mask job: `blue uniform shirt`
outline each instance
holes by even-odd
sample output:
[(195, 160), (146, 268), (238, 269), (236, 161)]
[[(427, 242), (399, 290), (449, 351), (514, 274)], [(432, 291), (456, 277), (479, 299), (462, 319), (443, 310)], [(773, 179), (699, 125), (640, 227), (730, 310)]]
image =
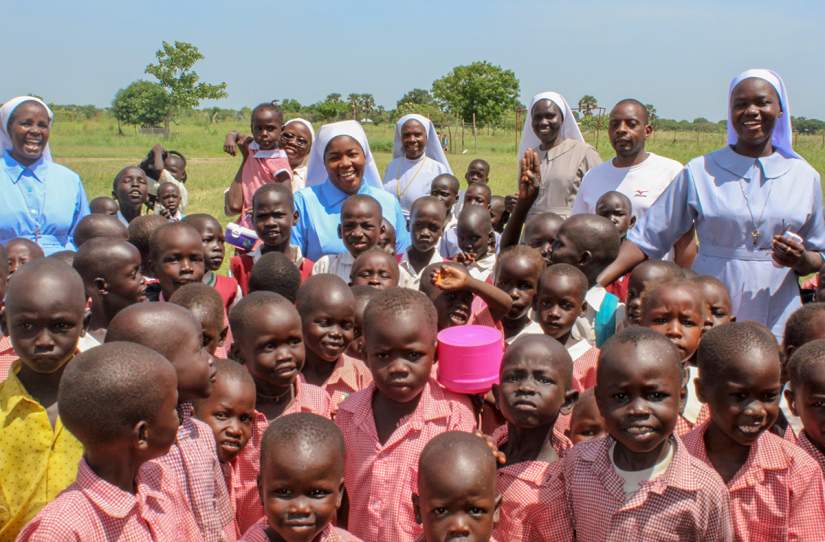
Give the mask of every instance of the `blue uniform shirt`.
[(67, 249), (74, 250), (73, 233), (78, 222), (90, 212), (87, 198), (80, 177), (68, 168), (53, 162), (41, 159), (27, 167), (18, 163), (7, 150), (3, 156), (0, 173), (0, 243), (6, 243), (12, 239), (22, 237), (37, 242), (47, 255)]

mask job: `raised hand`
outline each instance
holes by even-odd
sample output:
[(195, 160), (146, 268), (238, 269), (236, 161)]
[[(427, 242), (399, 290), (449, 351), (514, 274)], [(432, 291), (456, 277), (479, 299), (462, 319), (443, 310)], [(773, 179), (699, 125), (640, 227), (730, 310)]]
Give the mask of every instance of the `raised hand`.
[(537, 197), (541, 177), (540, 162), (538, 155), (534, 149), (528, 149), (520, 161), (520, 174), (518, 192), (518, 196), (520, 200), (533, 200)]
[(434, 271), (431, 277), (432, 283), (441, 290), (448, 291), (452, 291), (466, 289), (471, 278), (468, 272), (463, 269), (451, 266), (442, 265)]

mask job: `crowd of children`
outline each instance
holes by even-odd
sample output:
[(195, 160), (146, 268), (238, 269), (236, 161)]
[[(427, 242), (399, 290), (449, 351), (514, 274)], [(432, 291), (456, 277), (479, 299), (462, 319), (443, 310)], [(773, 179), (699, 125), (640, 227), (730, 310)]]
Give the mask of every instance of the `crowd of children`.
[[(471, 160), (463, 186), (453, 174), (440, 172), (407, 209), (410, 247), (396, 255), (396, 230), (382, 215), (382, 204), (369, 194), (351, 194), (341, 202), (338, 234), (346, 251), (309, 260), (291, 240), (298, 216), (292, 195), (307, 175), (303, 160), (314, 135), (301, 118), (283, 141), (281, 112), (268, 103), (252, 110), (252, 136), (230, 133), (224, 145), (231, 155), (239, 148), (243, 159), (224, 202), (257, 237), (255, 245), (226, 258), (224, 229), (216, 216), (184, 212), (190, 204), (184, 155), (155, 146), (139, 166), (128, 166), (116, 174), (111, 198), (97, 197), (73, 234), (78, 250), (46, 257), (37, 243), (15, 238), (0, 249), (0, 541), (108, 540), (345, 542), (639, 540), (775, 541), (825, 540), (825, 305), (819, 296), (788, 319), (781, 345), (766, 326), (737, 320), (725, 284), (665, 260), (648, 260), (605, 288), (596, 279), (614, 261), (636, 217), (631, 199), (616, 190), (594, 197), (594, 212), (564, 217), (552, 212), (529, 214), (539, 195), (540, 160), (530, 149), (521, 161), (517, 195), (492, 195), (488, 162)], [(506, 345), (497, 382), (485, 396), (451, 392), (438, 380), (438, 332), (467, 324), (495, 327)]]

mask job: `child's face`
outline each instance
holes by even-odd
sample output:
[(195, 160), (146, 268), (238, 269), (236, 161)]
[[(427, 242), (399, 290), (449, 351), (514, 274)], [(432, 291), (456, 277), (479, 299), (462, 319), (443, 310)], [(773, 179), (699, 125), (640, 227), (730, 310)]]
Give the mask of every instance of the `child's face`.
[(297, 216), (288, 198), (285, 194), (273, 191), (269, 191), (259, 195), (255, 200), (253, 215), (254, 226), (258, 236), (266, 246), (278, 248), (288, 245), (290, 237), (291, 229)]
[(466, 325), (471, 317), (473, 296), (471, 292), (462, 290), (454, 291), (443, 291), (435, 287), (430, 293), (430, 298), (436, 308), (438, 320), (438, 329), (441, 330), (454, 326)]
[(382, 219), (380, 209), (365, 202), (358, 202), (350, 205), (345, 204), (341, 214), (341, 224), (339, 228), (339, 235), (348, 251), (355, 257), (376, 245), (380, 232)]
[(305, 356), (305, 348), (300, 316), (292, 306), (269, 304), (256, 309), (254, 318), (249, 318), (245, 328), (239, 336), (235, 336), (234, 346), (237, 350), (238, 356), (253, 376), (254, 380), (272, 388), (287, 388), (293, 384), (304, 364)]
[(450, 178), (438, 177), (432, 181), (430, 195), (439, 199), (444, 202), (445, 206), (448, 210), (452, 208), (458, 196), (458, 187), (457, 182), (451, 182)]
[(133, 208), (138, 207), (147, 201), (148, 193), (148, 183), (145, 173), (139, 168), (131, 167), (124, 170), (120, 173), (115, 184), (115, 195), (120, 205), (127, 204)]
[(465, 174), (465, 179), (469, 186), (478, 183), (487, 184), (489, 172), (488, 168), (482, 163), (474, 161), (470, 163)]
[(464, 205), (478, 205), (487, 208), (490, 206), (490, 202), (489, 191), (485, 189), (483, 185), (479, 186), (471, 183), (465, 192), (464, 201)]
[(568, 384), (565, 380), (565, 369), (563, 365), (570, 362), (557, 356), (543, 344), (538, 342), (530, 342), (519, 347), (508, 350), (503, 360), (500, 375), (500, 383), (496, 389), (496, 403), (507, 422), (519, 428), (530, 429), (554, 423), (563, 407), (567, 413), (575, 398), (575, 392), (568, 393)]
[(475, 212), (468, 215), (464, 215), (459, 220), (457, 230), (457, 239), (460, 250), (467, 255), (473, 256), (477, 260), (486, 256), (488, 252), (491, 229), (488, 223), (483, 222)]
[(33, 254), (30, 246), (26, 243), (13, 240), (8, 243), (7, 248), (9, 275), (13, 274), (21, 267), (34, 259), (37, 259), (37, 256)]
[(168, 154), (164, 161), (164, 168), (177, 180), (185, 183), (187, 179), (186, 169), (185, 171), (186, 163), (181, 157), (174, 154)]
[(524, 256), (506, 256), (499, 259), (499, 265), (495, 280), (495, 286), (507, 293), (511, 298), (513, 302), (511, 309), (505, 317), (510, 320), (517, 320), (527, 315), (532, 305), (537, 292), (539, 277), (542, 270), (537, 263)]
[(806, 372), (804, 381), (796, 385), (793, 390), (784, 391), (788, 396), (792, 411), (801, 418), (806, 433), (810, 439), (819, 449), (825, 453), (825, 371), (820, 363), (816, 368)]
[[(209, 397), (215, 376), (214, 360), (202, 345), (202, 336), (198, 328), (193, 328), (192, 333), (178, 334), (176, 340), (179, 346), (169, 358), (177, 373), (179, 396), (181, 403)], [(179, 333), (179, 329), (174, 332)]]
[(199, 306), (194, 306), (190, 310), (201, 325), (202, 337), (202, 344), (209, 354), (214, 355), (218, 347), (222, 345), (226, 337), (228, 329), (222, 320), (218, 321), (204, 309)]
[(553, 264), (560, 263), (566, 263), (581, 268), (582, 252), (578, 247), (574, 239), (562, 228), (560, 230), (553, 243), (550, 257)]
[(607, 364), (602, 356), (595, 393), (599, 410), (604, 416), (606, 430), (626, 452), (634, 454), (646, 454), (658, 450), (673, 432), (679, 411), (681, 387), (681, 372), (679, 368), (662, 359), (661, 346), (651, 342), (635, 345), (631, 342), (614, 345)]
[(218, 375), (211, 394), (208, 398), (196, 403), (196, 416), (209, 425), (213, 431), (216, 441), (218, 457), (221, 463), (232, 461), (243, 449), (251, 437), (253, 424), (255, 416), (255, 387), (247, 382), (235, 378)]
[(610, 220), (616, 227), (623, 239), (628, 230), (635, 222), (635, 218), (632, 214), (632, 210), (628, 206), (626, 201), (616, 196), (611, 195), (603, 197), (597, 202), (596, 210), (596, 214)]
[(525, 226), (523, 237), (524, 244), (540, 251), (545, 261), (548, 265), (551, 263), (551, 257), (553, 246), (561, 226), (562, 220), (551, 217), (543, 217), (539, 216), (528, 222)]
[(157, 239), (158, 245), (154, 251), (153, 271), (159, 282), (162, 292), (167, 300), (177, 289), (186, 284), (201, 281), (205, 272), (205, 258), (203, 244), (199, 234), (184, 228), (172, 228), (167, 230)]
[(376, 245), (389, 254), (394, 255), (396, 254), (396, 235), (394, 227), (385, 219), (382, 219), (381, 227)]
[(178, 394), (174, 372), (171, 369), (158, 373), (153, 385), (164, 391), (164, 400), (158, 411), (148, 423), (147, 432), (147, 448), (142, 460), (147, 461), (165, 455), (171, 446), (176, 441), (177, 433), (180, 423), (177, 409), (178, 401)]
[(342, 500), (343, 484), (342, 460), (331, 446), (324, 446), (307, 451), (297, 446), (270, 446), (263, 462), (259, 479), (260, 497), (270, 529), (276, 535), (275, 539), (281, 539), (287, 542), (310, 542), (316, 540), (317, 534), (333, 520)]
[(684, 362), (692, 358), (698, 348), (701, 337), (704, 330), (704, 318), (701, 299), (697, 299), (693, 290), (677, 287), (671, 288), (660, 288), (651, 293), (652, 298), (644, 304), (644, 309), (641, 315), (641, 325), (664, 335), (679, 348)]
[(415, 250), (422, 253), (426, 253), (436, 247), (443, 232), (445, 221), (445, 209), (438, 206), (440, 205), (422, 204), (415, 207), (411, 215), (410, 228), (412, 245)]
[(417, 514), (421, 517), (425, 542), (449, 542), (459, 540), (469, 542), (488, 542), (498, 517), (499, 499), (496, 494), (494, 476), (489, 476), (485, 469), (477, 468), (458, 474), (454, 472), (443, 472), (441, 476), (429, 475), (419, 484), (420, 492), (417, 501)]
[(436, 343), (434, 330), (425, 324), (423, 309), (415, 308), (386, 316), (386, 320), (382, 326), (373, 326), (366, 330), (366, 338), (365, 345), (368, 365), (371, 371), (377, 390), (389, 400), (398, 403), (408, 403), (418, 397), (423, 390), (428, 380), (435, 355)]
[(270, 150), (277, 147), (281, 135), (282, 127), (282, 123), (280, 118), (273, 110), (266, 108), (261, 108), (253, 112), (251, 123), (252, 137), (262, 150)]
[[(75, 354), (78, 341), (84, 330), (84, 306), (77, 303), (77, 293), (67, 291), (54, 281), (49, 281), (51, 288), (39, 288), (37, 292), (27, 296), (18, 296), (14, 303), (6, 306), (5, 321), (5, 333), (10, 336), (12, 346), (24, 365), (35, 374), (52, 374), (63, 368)], [(41, 281), (36, 284), (42, 286), (45, 281)]]
[(505, 201), (503, 197), (496, 196), (491, 200), (490, 205), (491, 218), (494, 230), (496, 229), (501, 222), (505, 211)]
[(208, 220), (199, 225), (202, 243), (205, 256), (206, 268), (209, 270), (218, 270), (221, 266), (225, 257), (224, 232), (219, 223), (215, 220)]
[(588, 398), (580, 398), (574, 406), (570, 422), (570, 427), (568, 431), (568, 436), (574, 445), (580, 442), (591, 440), (604, 436), (605, 432), (605, 421), (598, 409), (594, 396), (590, 393)]
[(552, 275), (540, 285), (534, 304), (537, 312), (539, 321), (544, 333), (558, 340), (565, 339), (569, 334), (577, 319), (583, 313), (585, 295), (581, 283), (573, 277), (562, 275)]
[(353, 286), (360, 285), (366, 285), (381, 289), (384, 289), (397, 286), (399, 279), (399, 270), (393, 256), (386, 253), (376, 253), (372, 252), (359, 258), (354, 265), (351, 272), (351, 283)]
[(180, 192), (173, 184), (167, 184), (161, 186), (158, 191), (158, 199), (163, 207), (169, 211), (173, 215), (177, 212), (180, 205)]
[(720, 433), (741, 446), (749, 446), (766, 430), (774, 424), (778, 416), (781, 385), (781, 369), (778, 352), (769, 353), (755, 349), (732, 357), (728, 360), (722, 377), (705, 382), (700, 371), (697, 387), (699, 398), (709, 406), (712, 424)]
[(364, 348), (364, 343), (363, 322), (364, 312), (369, 301), (369, 298), (358, 296), (355, 302), (355, 316), (354, 337), (347, 351), (347, 355), (353, 357), (362, 361), (366, 361), (366, 354)]
[(118, 247), (116, 252), (110, 253), (110, 262), (101, 264), (105, 267), (104, 273), (107, 289), (105, 297), (105, 302), (111, 314), (115, 314), (120, 310), (135, 303), (145, 301), (146, 283), (140, 270), (141, 260), (138, 250), (129, 244), (123, 244), (122, 247)]
[(351, 297), (340, 295), (336, 292), (332, 293), (309, 308), (303, 316), (302, 321), (305, 348), (319, 358), (330, 363), (335, 363), (346, 350), (353, 339), (355, 334), (355, 312)]
[(725, 287), (719, 284), (702, 282), (701, 287), (706, 306), (705, 328), (710, 329), (730, 322), (734, 320), (732, 313), (731, 301), (728, 293)]

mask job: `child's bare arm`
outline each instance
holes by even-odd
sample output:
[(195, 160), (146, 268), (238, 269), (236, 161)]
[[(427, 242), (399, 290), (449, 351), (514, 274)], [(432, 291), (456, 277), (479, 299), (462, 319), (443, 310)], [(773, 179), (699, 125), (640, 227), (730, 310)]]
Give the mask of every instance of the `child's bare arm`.
[(491, 284), (474, 278), (465, 270), (450, 266), (442, 266), (432, 276), (433, 284), (440, 289), (446, 291), (467, 290), (481, 298), (487, 305), (493, 318), (497, 321), (501, 320), (510, 310), (512, 305), (512, 299), (507, 293)]
[(155, 170), (159, 173), (163, 170), (165, 166), (163, 158), (164, 148), (159, 144), (155, 144), (151, 150), (152, 160), (152, 164)]
[(537, 153), (532, 149), (528, 149), (520, 162), (520, 173), (517, 202), (503, 231), (500, 240), (500, 250), (518, 244), (526, 217), (537, 197), (541, 175), (540, 168), (540, 163)]
[(227, 133), (225, 139), (223, 148), (226, 153), (232, 156), (236, 156), (238, 149), (238, 141), (239, 133), (233, 130)]

